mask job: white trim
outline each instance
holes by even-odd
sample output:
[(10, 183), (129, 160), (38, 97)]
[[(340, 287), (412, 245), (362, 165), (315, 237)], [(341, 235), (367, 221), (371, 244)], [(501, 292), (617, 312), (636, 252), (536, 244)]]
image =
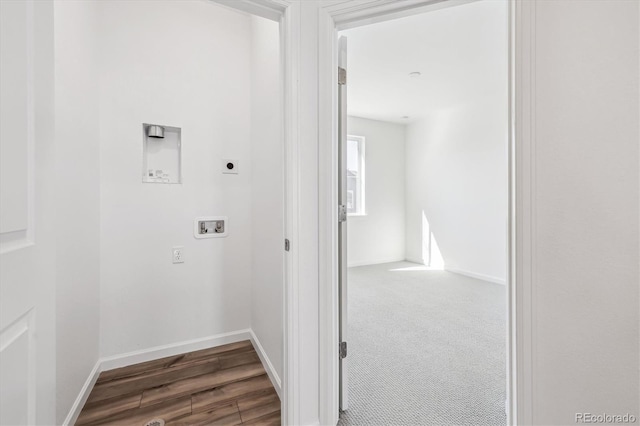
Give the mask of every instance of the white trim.
[(319, 80), (318, 84), (320, 97), (318, 107), (319, 118), (318, 129), (320, 142), (318, 148), (319, 230), (326, 230), (319, 232), (319, 257), (318, 261), (320, 289), (318, 293), (319, 305), (319, 423), (325, 425), (334, 425), (338, 422), (339, 410), (338, 398), (339, 392), (339, 384), (335, 379), (339, 373), (339, 362), (337, 350), (338, 323), (338, 260), (336, 254), (338, 250), (338, 213), (337, 209), (338, 183), (337, 175), (338, 169), (335, 159), (338, 155), (338, 143), (337, 138), (338, 128), (337, 113), (332, 106), (338, 101), (337, 84), (337, 72), (323, 72), (323, 67), (329, 67), (332, 71), (337, 69), (337, 35), (334, 22), (325, 9), (319, 9)]
[(284, 117), (285, 163), (285, 235), (291, 242), (290, 251), (285, 252), (285, 281), (283, 314), (284, 340), (283, 362), (284, 368), (282, 382), (282, 424), (300, 424), (300, 409), (301, 351), (300, 344), (301, 338), (299, 305), (300, 262), (299, 249), (301, 242), (299, 236), (299, 225), (301, 218), (299, 189), (300, 185), (300, 167), (299, 153), (300, 137), (299, 88), (300, 70), (301, 6), (299, 2), (294, 2), (286, 9), (281, 19), (281, 49), (282, 53)]
[(281, 380), (268, 356), (265, 351), (258, 338), (252, 329), (250, 329), (250, 339), (273, 385), (279, 397), (282, 399), (281, 394)]
[(269, 0), (210, 0), (213, 2), (224, 6), (228, 8), (248, 14), (258, 16), (275, 21), (279, 21), (283, 14), (289, 3), (287, 1)]
[(350, 262), (348, 264), (348, 268), (355, 267), (373, 265), (383, 264), (387, 263), (400, 262), (405, 261), (405, 257), (394, 257), (396, 258), (391, 258), (379, 260), (370, 261)]
[(89, 396), (102, 370), (101, 367), (101, 360), (98, 360), (86, 380), (72, 406), (71, 407), (67, 416), (63, 422), (63, 426), (73, 425), (76, 423), (77, 419)]
[(487, 275), (466, 270), (453, 267), (445, 266), (444, 270), (453, 273), (466, 276), (477, 279), (497, 284), (506, 285), (506, 280), (501, 278)]
[(291, 241), (290, 251), (285, 252), (285, 278), (283, 296), (283, 352), (284, 364), (282, 382), (282, 424), (300, 424), (300, 410), (301, 350), (300, 343), (303, 332), (300, 328), (300, 302), (299, 298), (300, 266), (299, 248), (301, 244), (299, 237), (299, 224), (302, 219), (300, 204), (300, 182), (301, 178), (299, 153), (301, 120), (299, 110), (299, 87), (300, 73), (301, 5), (299, 1), (285, 0), (210, 0), (224, 6), (280, 22), (282, 97), (284, 111), (283, 120), (285, 183), (285, 237)]
[(333, 18), (338, 29), (342, 30), (376, 23), (423, 13), (464, 4), (478, 0), (416, 0), (408, 1), (386, 0), (355, 0), (345, 1), (341, 0), (335, 4), (331, 4), (326, 7)]
[(517, 363), (516, 338), (516, 308), (517, 300), (515, 294), (516, 278), (514, 274), (515, 266), (513, 260), (516, 259), (515, 242), (515, 178), (516, 171), (514, 157), (516, 140), (514, 131), (515, 127), (515, 56), (516, 51), (514, 38), (516, 33), (515, 7), (513, 2), (508, 2), (508, 9), (509, 24), (508, 29), (508, 49), (509, 53), (508, 70), (509, 79), (508, 88), (509, 105), (508, 110), (508, 172), (509, 176), (508, 187), (508, 206), (510, 213), (507, 218), (507, 233), (508, 237), (507, 252), (507, 259), (509, 259), (507, 266), (507, 304), (509, 319), (507, 325), (507, 337), (508, 345), (506, 349), (506, 368), (507, 390), (505, 398), (505, 411), (508, 425), (515, 425), (518, 413), (516, 380), (518, 376), (516, 368)]
[(535, 18), (536, 1), (516, 0), (510, 8), (511, 29), (510, 92), (510, 207), (509, 275), (512, 284), (509, 288), (509, 358), (508, 373), (511, 378), (508, 420), (515, 425), (534, 424), (533, 408), (535, 355), (533, 349), (536, 345), (535, 336), (535, 289), (533, 285), (535, 274), (536, 221), (534, 201), (535, 197), (535, 36), (536, 29)]
[(105, 371), (132, 365), (166, 357), (228, 344), (250, 339), (250, 328), (236, 331), (180, 342), (149, 348), (122, 354), (105, 357), (100, 359), (101, 371)]
[(319, 317), (319, 357), (320, 381), (319, 396), (320, 400), (319, 415), (321, 424), (336, 425), (339, 417), (339, 360), (337, 354), (339, 335), (338, 313), (340, 308), (338, 294), (339, 267), (338, 260), (338, 220), (337, 216), (338, 204), (338, 118), (337, 105), (338, 101), (337, 60), (338, 51), (336, 22), (332, 11), (327, 8), (319, 8), (319, 50), (318, 54), (319, 80), (319, 120), (318, 124), (320, 140), (319, 147), (319, 188), (320, 206), (319, 227), (320, 231), (319, 240), (321, 254), (319, 261), (320, 282), (319, 295), (320, 304)]

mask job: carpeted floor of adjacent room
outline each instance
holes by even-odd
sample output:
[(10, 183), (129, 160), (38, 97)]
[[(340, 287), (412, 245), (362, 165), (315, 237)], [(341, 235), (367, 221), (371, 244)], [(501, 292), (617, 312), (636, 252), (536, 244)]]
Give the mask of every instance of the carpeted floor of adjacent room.
[(349, 268), (349, 313), (348, 326), (349, 409), (341, 414), (340, 426), (356, 425), (505, 425), (506, 371), (506, 286), (443, 271), (429, 270), (414, 263), (398, 262)]

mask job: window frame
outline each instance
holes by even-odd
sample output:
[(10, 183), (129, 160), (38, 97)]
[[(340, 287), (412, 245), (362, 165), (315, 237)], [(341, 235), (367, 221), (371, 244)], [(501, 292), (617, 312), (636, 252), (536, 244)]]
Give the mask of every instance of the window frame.
[[(361, 208), (355, 212), (349, 212), (347, 208), (347, 217), (360, 217), (367, 216), (366, 201), (366, 138), (363, 136), (348, 134), (346, 140), (348, 145), (350, 140), (358, 143), (358, 162), (359, 174), (357, 178), (357, 185), (360, 190), (360, 204)], [(345, 172), (345, 179), (350, 179)], [(347, 151), (347, 164), (348, 162), (348, 148)]]

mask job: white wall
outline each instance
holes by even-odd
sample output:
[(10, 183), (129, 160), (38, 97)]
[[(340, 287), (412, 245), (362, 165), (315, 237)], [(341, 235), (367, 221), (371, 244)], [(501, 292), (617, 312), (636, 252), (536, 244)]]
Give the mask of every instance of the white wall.
[(386, 122), (349, 116), (347, 125), (348, 134), (365, 137), (365, 216), (353, 215), (348, 217), (348, 266), (355, 266), (404, 260), (405, 254), (405, 126)]
[(283, 170), (284, 152), (282, 129), (279, 39), (279, 23), (252, 16), (251, 23), (251, 206), (252, 233), (251, 246), (252, 259), (251, 270), (251, 327), (264, 349), (278, 376), (282, 379), (283, 365), (283, 294), (284, 272), (284, 178)]
[(506, 273), (508, 152), (507, 78), (505, 62), (496, 64), (495, 82), (487, 82), (487, 86), (502, 86), (502, 90), (482, 99), (469, 99), (468, 103), (441, 110), (407, 126), (406, 157), (407, 170), (406, 181), (407, 202), (406, 207), (406, 241), (407, 259), (428, 264), (430, 259), (437, 261), (437, 244), (446, 268), (493, 281), (504, 282)]
[(535, 424), (574, 424), (576, 412), (640, 415), (639, 374), (639, 217), (639, 128), (640, 124), (639, 91), (639, 3), (635, 1), (562, 1), (558, 2), (537, 2), (535, 10), (535, 61), (534, 162), (535, 166), (533, 203), (534, 231), (533, 251), (534, 321), (533, 419)]
[[(250, 103), (251, 17), (207, 2), (197, 1), (160, 1), (150, 7), (147, 1), (122, 2), (100, 2), (100, 50), (101, 84), (100, 89), (101, 263), (101, 355), (106, 356), (248, 328), (251, 316), (251, 270)], [(142, 184), (142, 122), (182, 127), (182, 180), (182, 185)], [(196, 240), (193, 236), (193, 219), (205, 215), (225, 215), (229, 217), (228, 237)], [(222, 175), (221, 158), (239, 159), (239, 175)], [(172, 246), (184, 246), (185, 264), (172, 264)]]
[(57, 264), (56, 285), (56, 365), (57, 423), (61, 424), (99, 357), (99, 290), (100, 178), (99, 143), (97, 47), (96, 43), (97, 3), (84, 1), (55, 2), (54, 12), (55, 44), (55, 120), (56, 168), (55, 172), (56, 192), (56, 260)]

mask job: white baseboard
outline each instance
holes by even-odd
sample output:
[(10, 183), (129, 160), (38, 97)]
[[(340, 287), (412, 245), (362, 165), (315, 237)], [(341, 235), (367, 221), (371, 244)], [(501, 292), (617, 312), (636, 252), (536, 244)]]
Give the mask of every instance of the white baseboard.
[(101, 371), (101, 361), (98, 360), (89, 375), (79, 393), (62, 425), (74, 425), (82, 409), (88, 398), (90, 393), (98, 378)]
[(203, 338), (154, 347), (150, 348), (118, 355), (107, 357), (101, 359), (102, 367), (102, 371), (104, 371), (171, 356), (180, 354), (237, 342), (251, 339), (250, 329), (241, 330), (210, 336)]
[(506, 285), (506, 280), (501, 278), (487, 275), (473, 272), (465, 270), (452, 267), (445, 266), (446, 271), (478, 279), (502, 285)]
[(268, 375), (281, 401), (282, 401), (281, 388), (281, 380), (271, 362), (255, 333), (250, 329), (250, 334), (252, 343), (263, 365), (264, 365)]
[(405, 257), (398, 257), (394, 258), (379, 260), (371, 261), (349, 262), (348, 263), (348, 267), (354, 267), (372, 265), (388, 263), (405, 261)]
[(406, 260), (408, 262), (416, 263), (422, 265), (424, 265), (425, 264), (423, 259), (420, 259), (407, 257)]
[[(100, 358), (87, 379), (62, 425), (74, 425), (83, 407), (101, 372), (166, 357), (246, 340), (254, 341), (255, 337), (250, 329), (245, 329), (182, 342), (159, 346), (123, 354)], [(278, 387), (274, 386), (280, 395), (280, 382), (278, 377)], [(260, 352), (256, 349), (264, 365), (266, 364)], [(272, 367), (269, 362), (268, 372)], [(260, 344), (254, 343), (254, 347)], [(275, 380), (270, 376), (272, 382)]]

